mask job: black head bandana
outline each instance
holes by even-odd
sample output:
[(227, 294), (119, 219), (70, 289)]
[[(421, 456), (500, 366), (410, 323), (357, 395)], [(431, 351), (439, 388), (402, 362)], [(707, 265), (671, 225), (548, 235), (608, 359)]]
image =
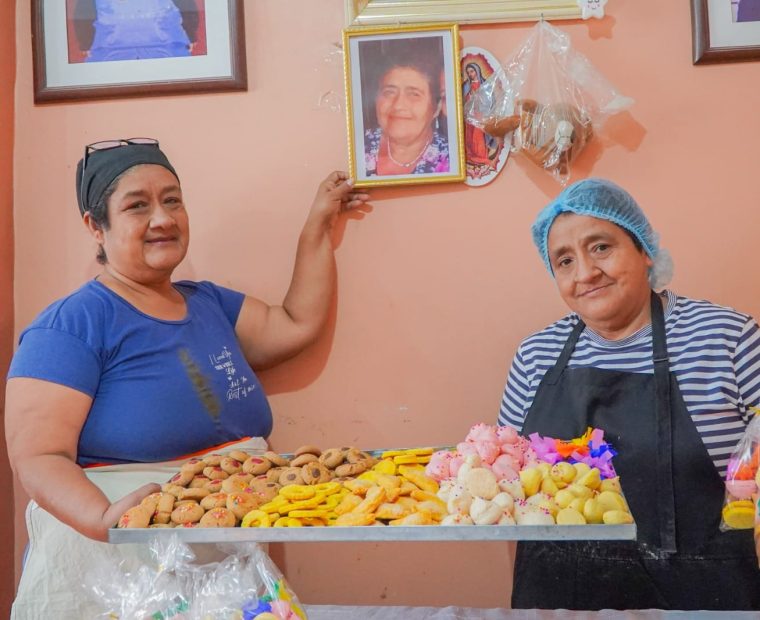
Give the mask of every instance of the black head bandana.
[(156, 145), (134, 144), (129, 144), (105, 150), (95, 150), (88, 155), (83, 179), (83, 159), (78, 162), (76, 174), (76, 186), (79, 209), (81, 215), (93, 208), (102, 197), (105, 191), (114, 180), (125, 171), (135, 166), (143, 164), (153, 164), (162, 166), (171, 171), (178, 180), (178, 176), (175, 170), (163, 152)]

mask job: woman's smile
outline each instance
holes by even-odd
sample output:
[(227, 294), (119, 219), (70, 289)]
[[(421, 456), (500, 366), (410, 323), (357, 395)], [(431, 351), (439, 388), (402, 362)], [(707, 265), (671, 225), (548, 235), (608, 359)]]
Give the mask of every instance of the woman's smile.
[(150, 239), (146, 239), (146, 243), (153, 244), (164, 244), (173, 243), (178, 240), (178, 236), (163, 236)]
[(608, 290), (612, 283), (608, 283), (603, 285), (594, 287), (580, 292), (577, 295), (577, 297), (592, 298), (598, 297), (604, 295)]

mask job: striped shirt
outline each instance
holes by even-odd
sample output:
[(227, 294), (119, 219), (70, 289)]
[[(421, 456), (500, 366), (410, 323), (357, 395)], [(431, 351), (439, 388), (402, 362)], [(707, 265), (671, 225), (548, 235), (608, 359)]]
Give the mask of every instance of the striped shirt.
[[(665, 310), (665, 330), (671, 371), (675, 374), (684, 402), (715, 466), (724, 477), (728, 459), (746, 427), (753, 413), (747, 408), (760, 406), (760, 330), (755, 320), (734, 310), (707, 302), (680, 297), (666, 290), (667, 302)], [(573, 313), (522, 341), (513, 360), (502, 400), (498, 422), (520, 431), (544, 374), (555, 364), (570, 333), (580, 318)], [(651, 324), (619, 341), (606, 340), (587, 327), (580, 336), (567, 368), (589, 367), (638, 373), (653, 374)]]

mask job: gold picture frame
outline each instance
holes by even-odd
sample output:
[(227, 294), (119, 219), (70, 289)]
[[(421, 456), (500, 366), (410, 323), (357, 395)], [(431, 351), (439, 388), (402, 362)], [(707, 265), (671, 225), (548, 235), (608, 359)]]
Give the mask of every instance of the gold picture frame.
[(345, 0), (345, 17), (347, 26), (373, 26), (387, 24), (405, 24), (431, 22), (454, 22), (463, 24), (535, 21), (542, 17), (547, 20), (570, 19), (579, 19), (582, 15), (582, 11), (577, 0)]
[(345, 29), (343, 33), (344, 71), (349, 160), (349, 168), (356, 187), (363, 187), (452, 182), (464, 182), (466, 175), (463, 134), (464, 129), (459, 71), (459, 40), (458, 25), (451, 23), (430, 23), (423, 25), (391, 26)]

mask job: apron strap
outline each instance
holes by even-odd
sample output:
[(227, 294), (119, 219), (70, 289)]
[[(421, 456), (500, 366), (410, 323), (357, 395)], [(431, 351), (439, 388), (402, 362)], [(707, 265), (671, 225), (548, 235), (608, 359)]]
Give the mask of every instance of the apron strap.
[(546, 374), (543, 380), (546, 383), (552, 385), (556, 384), (565, 368), (573, 352), (579, 338), (586, 326), (584, 322), (580, 319), (570, 334), (556, 363)]
[(672, 421), (670, 403), (670, 375), (663, 309), (659, 296), (652, 290), (651, 295), (651, 314), (655, 397), (655, 409), (657, 432), (657, 511), (660, 523), (660, 549), (667, 553), (676, 553), (675, 499), (673, 479), (672, 438)]

